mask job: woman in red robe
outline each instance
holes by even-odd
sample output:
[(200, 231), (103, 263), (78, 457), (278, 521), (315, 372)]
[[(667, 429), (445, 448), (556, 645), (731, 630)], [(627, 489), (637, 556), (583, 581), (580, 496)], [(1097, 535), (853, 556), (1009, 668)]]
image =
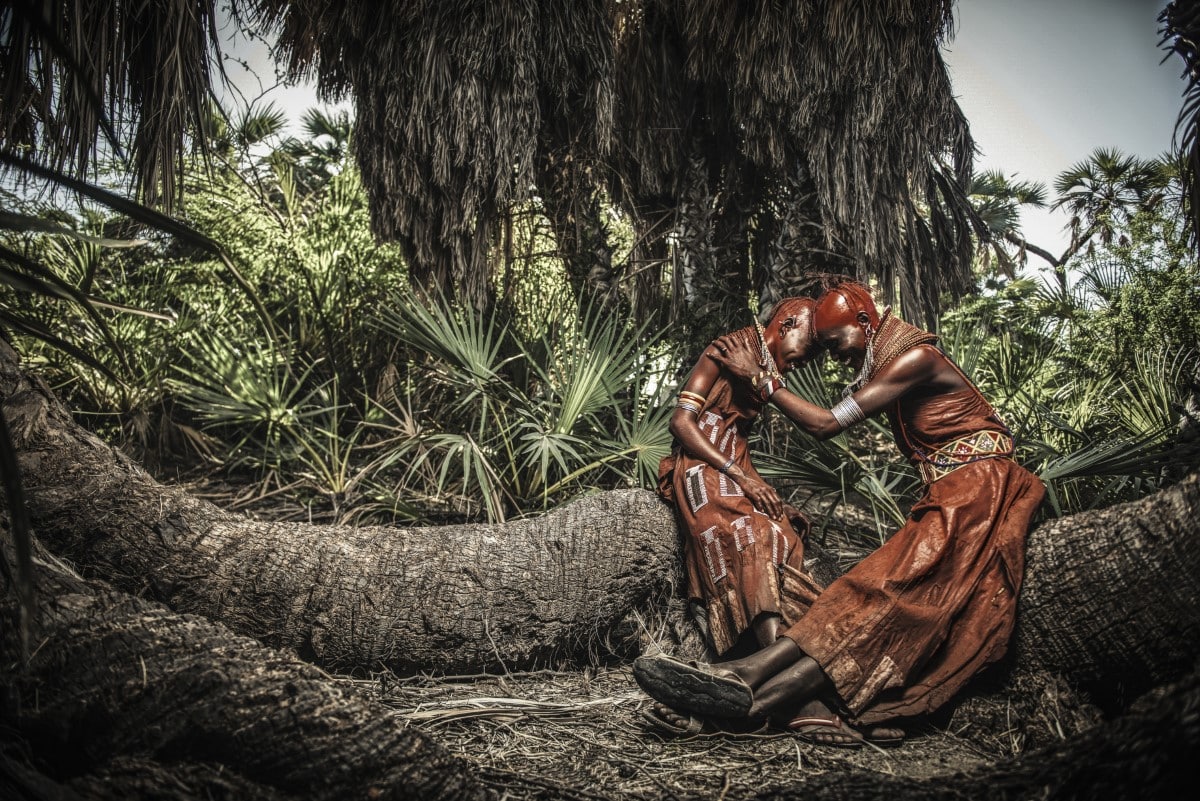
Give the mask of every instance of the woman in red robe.
[[(669, 426), (675, 440), (673, 452), (660, 463), (660, 494), (675, 505), (685, 531), (685, 563), (689, 598), (705, 607), (709, 646), (718, 655), (726, 653), (750, 630), (760, 647), (773, 643), (783, 629), (795, 621), (820, 589), (803, 571), (803, 540), (808, 524), (794, 509), (787, 509), (775, 490), (762, 479), (751, 462), (748, 444), (749, 432), (765, 403), (749, 378), (735, 378), (712, 358), (719, 354), (711, 345), (699, 359), (681, 392)], [(782, 383), (782, 374), (809, 361), (818, 350), (812, 341), (811, 317), (814, 301), (808, 298), (787, 298), (774, 307), (766, 324), (745, 327), (734, 334), (752, 343), (762, 380)]]
[[(977, 671), (1003, 656), (1012, 630), (1023, 571), (1025, 535), (1045, 492), (1040, 480), (1013, 460), (1012, 435), (977, 389), (935, 344), (936, 337), (877, 309), (866, 286), (847, 281), (824, 293), (813, 315), (816, 341), (836, 359), (860, 371), (841, 402), (827, 410), (759, 379), (763, 396), (818, 439), (831, 437), (868, 416), (886, 413), (900, 448), (919, 470), (926, 486), (903, 526), (880, 548), (832, 584), (777, 641), (748, 657), (709, 666), (678, 662), (667, 657), (642, 657), (635, 665), (635, 677), (651, 695), (672, 708), (697, 715), (727, 719), (780, 720), (815, 742), (853, 747), (863, 740), (857, 729), (926, 714), (949, 700)], [(756, 356), (741, 337), (725, 336), (716, 341), (717, 358), (735, 375), (757, 377)], [(880, 739), (894, 739), (898, 733), (889, 729)]]

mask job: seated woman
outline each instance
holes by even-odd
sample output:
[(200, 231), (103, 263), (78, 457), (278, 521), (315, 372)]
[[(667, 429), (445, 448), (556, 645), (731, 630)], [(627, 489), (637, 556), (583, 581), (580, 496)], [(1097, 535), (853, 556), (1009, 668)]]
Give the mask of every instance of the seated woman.
[[(715, 361), (716, 349), (710, 345), (697, 363), (681, 392), (669, 426), (675, 440), (672, 454), (660, 463), (660, 494), (675, 505), (688, 535), (685, 539), (685, 561), (689, 598), (705, 606), (709, 645), (716, 654), (726, 654), (746, 631), (752, 631), (759, 647), (774, 643), (781, 630), (792, 623), (820, 590), (803, 571), (803, 539), (808, 522), (797, 516), (804, 530), (796, 531), (777, 492), (760, 477), (751, 462), (747, 438), (764, 402), (750, 380), (734, 378)], [(736, 333), (751, 343), (769, 385), (782, 385), (781, 374), (807, 362), (818, 351), (811, 339), (811, 298), (789, 298), (775, 306), (766, 325), (749, 326)]]
[[(635, 677), (651, 696), (677, 710), (715, 718), (765, 720), (782, 716), (811, 740), (831, 745), (858, 746), (863, 736), (828, 710), (838, 707), (854, 726), (868, 727), (930, 713), (947, 701), (979, 670), (1003, 656), (1013, 625), (1024, 565), (1024, 538), (1045, 490), (1038, 478), (1014, 462), (1012, 436), (977, 389), (935, 344), (936, 337), (877, 309), (866, 286), (852, 282), (837, 284), (822, 296), (813, 315), (816, 341), (836, 358), (860, 371), (843, 400), (827, 410), (769, 383), (763, 390), (790, 419), (816, 438), (829, 438), (871, 415), (887, 413), (899, 448), (917, 465), (926, 487), (903, 526), (885, 544), (828, 587), (812, 605), (777, 641), (748, 657), (709, 666), (687, 664), (664, 657), (644, 657), (635, 662)], [(741, 335), (719, 338), (717, 358), (735, 375), (758, 378), (757, 354)], [(895, 739), (902, 731), (875, 729), (880, 739)]]

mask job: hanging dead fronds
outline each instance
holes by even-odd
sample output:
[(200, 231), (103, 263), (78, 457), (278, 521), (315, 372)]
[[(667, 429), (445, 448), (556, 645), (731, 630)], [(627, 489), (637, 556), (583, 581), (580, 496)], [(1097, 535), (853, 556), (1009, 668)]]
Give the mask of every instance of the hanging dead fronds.
[(726, 3), (719, 0), (645, 0), (640, 24), (621, 45), (620, 110), (627, 115), (627, 162), (622, 177), (637, 198), (660, 198), (679, 186), (681, 142), (703, 141), (718, 195), (731, 180), (744, 185), (747, 173), (758, 174), (761, 192), (745, 220), (745, 228), (770, 237), (816, 225), (824, 241), (803, 243), (792, 233), (790, 249), (758, 245), (757, 285), (779, 284), (778, 275), (800, 269), (847, 269), (876, 278), (891, 301), (900, 296), (906, 315), (926, 319), (935, 312), (940, 291), (963, 292), (970, 287), (971, 234), (976, 225), (964, 196), (974, 148), (965, 120), (954, 98), (938, 47), (951, 23), (949, 0), (897, 0), (869, 4), (847, 0), (819, 0), (786, 4), (767, 2)]
[(127, 156), (141, 196), (147, 202), (169, 205), (176, 193), (188, 136), (197, 129), (207, 113), (213, 64), (218, 63), (214, 0), (177, 0), (149, 3), (138, 0), (85, 0), (46, 2), (7, 0), (0, 4), (0, 147), (10, 151), (23, 151), (37, 162), (84, 177), (95, 155)]
[[(788, 284), (777, 276), (813, 269), (835, 269), (875, 277), (891, 300), (898, 294), (909, 317), (928, 317), (936, 310), (939, 292), (969, 289), (972, 217), (964, 194), (974, 148), (938, 48), (950, 24), (950, 0), (808, 0), (796, 3), (711, 0), (589, 0), (574, 2), (455, 0), (404, 3), (382, 15), (375, 4), (306, 0), (256, 0), (257, 22), (280, 33), (281, 52), (294, 72), (314, 74), (326, 95), (353, 93), (357, 107), (356, 151), (371, 198), (375, 231), (404, 244), (414, 277), (423, 285), (458, 291), (480, 304), (487, 293), (487, 258), (498, 220), (509, 207), (538, 196), (576, 263), (609, 253), (598, 225), (583, 236), (579, 221), (593, 213), (599, 192), (621, 204), (640, 231), (670, 212), (677, 222), (662, 231), (673, 243), (708, 241), (714, 262), (701, 270), (724, 281), (712, 289), (728, 297)], [(601, 263), (607, 287), (622, 278)], [(695, 253), (683, 258), (698, 270)]]
[(1184, 63), (1182, 76), (1185, 82), (1182, 105), (1177, 119), (1173, 147), (1181, 164), (1180, 177), (1183, 190), (1181, 198), (1191, 224), (1191, 240), (1193, 247), (1200, 245), (1200, 151), (1200, 3), (1195, 0), (1172, 0), (1159, 15), (1161, 47), (1180, 56)]
[(499, 3), (477, 0), (407, 2), (382, 13), (375, 3), (334, 3), (321, 0), (261, 0), (259, 22), (275, 27), (293, 72), (314, 72), (324, 93), (353, 92), (357, 113), (354, 147), (370, 198), (373, 228), (380, 237), (399, 240), (406, 252), (412, 277), (421, 286), (463, 296), (480, 307), (488, 296), (488, 256), (502, 211), (530, 197), (536, 182), (534, 168), (540, 149), (549, 148), (561, 157), (573, 146), (594, 155), (606, 153), (611, 135), (611, 26), (604, 0), (564, 3), (527, 0)]

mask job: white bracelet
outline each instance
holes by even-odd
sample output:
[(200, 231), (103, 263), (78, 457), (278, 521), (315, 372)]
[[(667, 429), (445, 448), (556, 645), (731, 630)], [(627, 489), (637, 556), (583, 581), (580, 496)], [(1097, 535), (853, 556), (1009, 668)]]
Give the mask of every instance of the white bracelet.
[(839, 425), (842, 431), (865, 419), (865, 415), (862, 409), (852, 397), (848, 396), (835, 405), (829, 410)]

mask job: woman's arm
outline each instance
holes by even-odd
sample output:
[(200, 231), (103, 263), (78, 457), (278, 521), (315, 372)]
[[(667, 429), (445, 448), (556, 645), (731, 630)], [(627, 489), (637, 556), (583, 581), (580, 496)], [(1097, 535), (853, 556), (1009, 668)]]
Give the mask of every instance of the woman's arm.
[[(877, 414), (914, 387), (943, 378), (945, 358), (932, 346), (919, 346), (900, 355), (851, 397), (861, 411), (862, 419)], [(806, 432), (818, 439), (827, 439), (837, 435), (846, 428), (831, 410), (811, 403), (784, 387), (772, 393), (770, 398), (784, 414)], [(718, 339), (717, 344), (706, 351), (706, 355), (723, 365), (734, 375), (749, 381), (761, 371), (756, 351), (744, 338), (725, 336)]]
[[(730, 458), (721, 452), (700, 430), (697, 412), (678, 406), (672, 414), (669, 426), (670, 432), (690, 455), (703, 461), (732, 478), (756, 507), (774, 519), (781, 519), (783, 512), (783, 503), (774, 489), (764, 482), (748, 474), (736, 464), (729, 464)], [(720, 368), (714, 359), (715, 349), (711, 345), (701, 357), (682, 390), (706, 397), (716, 383)]]

